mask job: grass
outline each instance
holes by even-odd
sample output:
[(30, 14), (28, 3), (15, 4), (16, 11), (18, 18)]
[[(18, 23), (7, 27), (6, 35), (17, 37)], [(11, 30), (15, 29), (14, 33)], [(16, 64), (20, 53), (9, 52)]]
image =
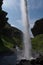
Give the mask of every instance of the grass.
[[(7, 51), (11, 48), (13, 48), (14, 44), (13, 40), (10, 39), (6, 37), (2, 37), (4, 38), (0, 39), (0, 52), (5, 51)], [(10, 42), (10, 40), (11, 40), (11, 41)]]

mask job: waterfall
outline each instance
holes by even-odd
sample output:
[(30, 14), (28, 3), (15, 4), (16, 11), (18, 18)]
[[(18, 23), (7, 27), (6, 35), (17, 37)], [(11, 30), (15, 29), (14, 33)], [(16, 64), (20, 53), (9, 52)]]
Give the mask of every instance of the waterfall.
[(17, 52), (17, 60), (21, 61), (19, 60), (24, 59), (28, 60), (32, 59), (31, 52), (31, 43), (29, 31), (29, 26), (28, 15), (27, 4), (27, 0), (21, 0), (21, 7), (22, 19), (23, 24), (24, 28), (23, 33), (24, 33), (23, 40), (24, 45), (23, 43), (23, 49), (21, 50), (17, 47), (16, 46)]
[(27, 0), (21, 0), (21, 8), (22, 18), (24, 29), (23, 33), (24, 31), (24, 36), (23, 40), (24, 44), (23, 48), (24, 52), (23, 51), (24, 55), (24, 58), (28, 60), (31, 58), (31, 44), (29, 31), (29, 26), (28, 15), (27, 4)]

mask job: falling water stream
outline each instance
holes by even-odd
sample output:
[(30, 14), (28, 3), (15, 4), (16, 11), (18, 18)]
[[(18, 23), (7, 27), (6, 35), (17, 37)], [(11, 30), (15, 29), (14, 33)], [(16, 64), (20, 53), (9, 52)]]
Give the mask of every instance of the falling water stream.
[(29, 31), (29, 26), (28, 15), (27, 4), (27, 0), (21, 0), (21, 7), (22, 19), (24, 29), (23, 32), (24, 33), (23, 40), (23, 44), (24, 42), (23, 46), (23, 50), (21, 50), (17, 47), (16, 46), (17, 52), (17, 59), (19, 60), (23, 59), (30, 60), (32, 56), (31, 55), (31, 44)]
[(21, 0), (21, 6), (22, 18), (24, 28), (24, 32), (23, 30), (24, 34), (23, 40), (24, 44), (23, 48), (24, 52), (24, 58), (28, 60), (31, 58), (31, 44), (29, 31), (29, 26), (28, 15), (27, 4), (27, 0)]

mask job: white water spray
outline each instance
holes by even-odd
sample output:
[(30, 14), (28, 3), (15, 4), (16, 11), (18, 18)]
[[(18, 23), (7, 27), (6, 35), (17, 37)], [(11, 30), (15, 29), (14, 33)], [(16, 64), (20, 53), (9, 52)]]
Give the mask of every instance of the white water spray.
[(24, 43), (24, 47), (23, 45), (24, 49), (24, 58), (28, 60), (30, 60), (31, 56), (31, 44), (30, 39), (29, 28), (29, 24), (28, 17), (27, 4), (27, 0), (21, 0), (21, 6), (22, 18), (23, 23), (24, 27), (24, 32), (23, 30), (24, 34), (24, 41), (23, 39)]

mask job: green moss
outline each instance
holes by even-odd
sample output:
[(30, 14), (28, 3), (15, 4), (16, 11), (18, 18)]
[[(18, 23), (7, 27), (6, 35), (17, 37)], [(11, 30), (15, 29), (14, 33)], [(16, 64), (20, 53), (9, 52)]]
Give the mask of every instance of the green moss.
[(42, 51), (43, 53), (43, 34), (39, 34), (41, 35), (38, 35), (32, 39), (32, 46), (33, 50), (40, 51), (38, 52)]
[(0, 51), (5, 51), (10, 49), (11, 48), (16, 47), (14, 46), (18, 45), (18, 47), (22, 48), (22, 41), (18, 38), (14, 38), (16, 37), (10, 38), (5, 36), (1, 36), (3, 37), (0, 39)]

